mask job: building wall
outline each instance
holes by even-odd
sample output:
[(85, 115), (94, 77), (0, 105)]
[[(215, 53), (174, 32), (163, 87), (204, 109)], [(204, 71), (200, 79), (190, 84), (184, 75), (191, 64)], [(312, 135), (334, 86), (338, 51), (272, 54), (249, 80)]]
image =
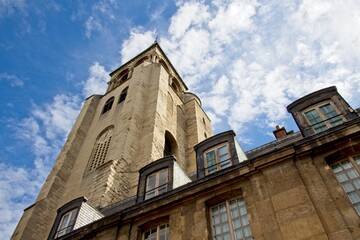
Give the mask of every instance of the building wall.
[[(140, 239), (145, 225), (162, 218), (168, 218), (170, 229), (170, 236), (171, 240), (184, 239), (211, 239), (211, 220), (209, 214), (210, 207), (223, 201), (243, 196), (245, 202), (252, 232), (254, 239), (360, 239), (360, 224), (359, 217), (349, 201), (346, 195), (326, 162), (326, 158), (339, 152), (344, 156), (360, 154), (360, 127), (356, 125), (332, 134), (289, 146), (251, 160), (247, 166), (227, 168), (219, 174), (210, 175), (204, 179), (200, 179), (183, 188), (176, 189), (160, 198), (145, 202), (140, 206), (135, 206), (124, 211), (121, 219), (107, 220), (114, 223), (106, 229), (92, 232), (94, 239)], [(80, 231), (71, 237), (84, 237)]]
[[(199, 105), (190, 110), (185, 107), (184, 91), (186, 87), (161, 51), (156, 44), (112, 73), (107, 92), (103, 95), (94, 95), (86, 100), (79, 116), (55, 164), (34, 205), (25, 212), (23, 217), (13, 235), (13, 239), (46, 239), (50, 231), (56, 215), (56, 210), (73, 199), (83, 196), (87, 198), (90, 205), (95, 208), (102, 208), (110, 204), (132, 196), (136, 195), (139, 175), (139, 169), (163, 156), (166, 133), (170, 135), (176, 144), (175, 156), (180, 167), (185, 170), (189, 161), (186, 154), (191, 154), (190, 147), (195, 138), (198, 142), (201, 138), (198, 131), (191, 132), (187, 130), (187, 118), (193, 119), (191, 125), (196, 128), (200, 121), (195, 120), (206, 115)], [(89, 161), (92, 157), (97, 139), (107, 129), (112, 129), (112, 136), (104, 164), (89, 172)], [(116, 74), (128, 68), (130, 79), (120, 84), (115, 81)], [(111, 110), (102, 114), (103, 108), (107, 100), (111, 97), (115, 97)], [(128, 93), (124, 102), (118, 104), (120, 93), (128, 86)], [(147, 60), (136, 66), (136, 62), (147, 56)], [(176, 82), (177, 89), (171, 86), (171, 80)], [(210, 123), (206, 133), (211, 134)]]

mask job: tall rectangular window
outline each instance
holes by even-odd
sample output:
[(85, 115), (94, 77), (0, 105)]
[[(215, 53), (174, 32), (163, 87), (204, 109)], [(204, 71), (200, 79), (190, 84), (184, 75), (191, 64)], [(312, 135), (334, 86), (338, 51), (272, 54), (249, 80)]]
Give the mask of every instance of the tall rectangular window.
[(163, 169), (148, 176), (147, 179), (146, 187), (145, 200), (151, 198), (167, 191), (168, 179), (168, 169)]
[(158, 225), (144, 232), (143, 237), (144, 240), (169, 240), (169, 224), (161, 224), (163, 225)]
[(208, 150), (204, 153), (205, 167), (205, 174), (207, 175), (228, 167), (232, 165), (231, 162), (228, 145), (229, 144), (225, 143), (214, 147)]
[(327, 120), (328, 119), (329, 119), (329, 123), (333, 126), (337, 126), (338, 125), (343, 123), (341, 122), (343, 122), (341, 118), (338, 114), (334, 109), (331, 104), (327, 104), (325, 105), (324, 105), (319, 108), (322, 113), (323, 113)]
[(316, 132), (320, 132), (326, 130), (328, 128), (323, 120), (315, 109), (314, 109), (305, 113), (305, 114), (312, 126), (315, 131)]
[(360, 156), (356, 156), (358, 157), (351, 158), (337, 162), (337, 163), (331, 166), (334, 173), (337, 179), (346, 193), (351, 203), (357, 212), (360, 217), (360, 177), (358, 171), (360, 164)]
[(343, 123), (343, 118), (338, 113), (335, 109), (330, 103), (327, 103), (322, 105), (318, 105), (314, 107), (310, 110), (305, 111), (304, 113), (311, 126), (314, 130), (316, 132), (320, 132), (325, 130), (331, 127), (339, 125)]
[(247, 240), (253, 239), (250, 227), (245, 204), (243, 198), (238, 198), (232, 200), (223, 202), (217, 205), (210, 208), (210, 213), (212, 224), (212, 238), (218, 240), (238, 240), (242, 239)]
[(58, 237), (62, 236), (72, 231), (73, 228), (75, 224), (76, 217), (78, 212), (78, 208), (76, 208), (64, 214), (61, 219), (60, 222), (59, 226), (56, 233), (55, 238)]

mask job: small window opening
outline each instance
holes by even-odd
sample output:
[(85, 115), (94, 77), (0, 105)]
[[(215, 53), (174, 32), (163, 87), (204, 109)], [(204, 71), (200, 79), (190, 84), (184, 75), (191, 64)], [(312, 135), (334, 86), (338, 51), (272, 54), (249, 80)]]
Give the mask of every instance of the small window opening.
[(164, 157), (166, 156), (170, 156), (172, 155), (172, 151), (171, 142), (167, 139), (165, 139), (164, 155)]
[(173, 82), (171, 85), (174, 91), (178, 91), (176, 84)]
[(170, 132), (166, 131), (165, 133), (165, 137), (164, 148), (163, 155), (164, 157), (169, 156), (176, 156), (177, 154), (177, 144), (175, 139)]
[(107, 100), (102, 111), (102, 115), (103, 114), (111, 109), (114, 101), (114, 97), (111, 97), (111, 98)]
[(121, 93), (119, 98), (119, 102), (117, 103), (120, 103), (124, 101), (125, 101), (126, 97), (127, 97), (128, 87), (126, 87)]

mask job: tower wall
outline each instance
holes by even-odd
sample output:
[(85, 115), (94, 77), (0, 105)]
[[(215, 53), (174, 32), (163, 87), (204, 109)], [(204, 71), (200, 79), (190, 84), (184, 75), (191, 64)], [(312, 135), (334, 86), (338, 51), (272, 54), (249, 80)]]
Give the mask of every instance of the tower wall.
[[(195, 172), (195, 154), (192, 148), (195, 144), (204, 139), (204, 133), (211, 135), (211, 130), (209, 121), (201, 107), (196, 95), (185, 93), (186, 87), (159, 48), (155, 45), (112, 73), (107, 92), (103, 95), (94, 95), (86, 100), (78, 118), (69, 135), (68, 139), (58, 157), (51, 172), (34, 205), (26, 210), (14, 234), (12, 239), (46, 239), (51, 229), (57, 214), (56, 210), (76, 198), (85, 197), (88, 204), (95, 208), (100, 209), (119, 201), (136, 195), (139, 176), (139, 169), (156, 160), (164, 157), (166, 141), (171, 143), (171, 152), (177, 160), (177, 164), (184, 170), (188, 168), (191, 172)], [(112, 105), (107, 112), (104, 108), (112, 97), (114, 99)], [(127, 88), (127, 94), (125, 100), (119, 103), (120, 96)], [(205, 118), (208, 124), (204, 127)], [(122, 72), (127, 72), (123, 77)]]

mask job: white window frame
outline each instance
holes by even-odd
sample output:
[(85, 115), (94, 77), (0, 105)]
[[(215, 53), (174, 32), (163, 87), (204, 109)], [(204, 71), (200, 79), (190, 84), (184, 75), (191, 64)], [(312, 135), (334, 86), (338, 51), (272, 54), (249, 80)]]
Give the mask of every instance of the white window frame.
[(241, 239), (248, 240), (253, 239), (250, 224), (246, 207), (244, 199), (241, 197), (236, 198), (224, 201), (216, 205), (210, 207), (209, 209), (211, 221), (211, 229), (212, 239), (226, 239), (237, 240)]
[(55, 236), (55, 238), (62, 236), (72, 231), (75, 225), (77, 216), (79, 209), (78, 207), (67, 212), (62, 216), (57, 229)]
[[(168, 168), (164, 168), (151, 174), (147, 176), (145, 194), (145, 200), (149, 199), (158, 195), (162, 193), (167, 191), (168, 189), (169, 176), (169, 172)], [(166, 175), (166, 180), (165, 182), (160, 184), (160, 175), (162, 174), (165, 173)], [(155, 177), (155, 179), (154, 186), (150, 188), (149, 183), (150, 185), (150, 179), (152, 178)]]
[[(232, 164), (230, 151), (228, 142), (226, 142), (217, 145), (205, 151), (204, 150), (203, 156), (204, 154), (204, 159), (205, 175), (209, 175), (223, 169), (230, 167)], [(207, 155), (214, 151), (215, 157), (215, 164), (209, 165), (208, 160), (209, 160)], [(221, 157), (226, 155), (220, 155), (218, 150), (224, 147), (226, 147), (226, 153), (227, 157), (225, 160), (221, 161), (220, 160)]]
[[(342, 116), (342, 115), (338, 109), (333, 103), (332, 101), (324, 101), (322, 102), (317, 104), (303, 110), (302, 113), (304, 116), (307, 122), (316, 133), (324, 131), (330, 128), (341, 124), (347, 120)], [(337, 114), (338, 115), (334, 117), (329, 119), (325, 115), (321, 109), (323, 107), (327, 105), (330, 105)], [(315, 111), (321, 119), (323, 121), (313, 124), (312, 124), (306, 114), (307, 113), (312, 112), (310, 111)], [(337, 124), (332, 123), (330, 119), (337, 118), (337, 116), (341, 118), (341, 123)], [(315, 126), (319, 125), (319, 127), (318, 128)]]
[(360, 155), (358, 155), (353, 157), (349, 156), (349, 157), (336, 162), (330, 165), (331, 168), (338, 182), (339, 182), (347, 196), (348, 199), (355, 210), (360, 217), (360, 159)]
[(142, 239), (145, 240), (169, 240), (169, 225), (168, 223), (164, 223), (153, 227), (145, 231), (144, 231)]

